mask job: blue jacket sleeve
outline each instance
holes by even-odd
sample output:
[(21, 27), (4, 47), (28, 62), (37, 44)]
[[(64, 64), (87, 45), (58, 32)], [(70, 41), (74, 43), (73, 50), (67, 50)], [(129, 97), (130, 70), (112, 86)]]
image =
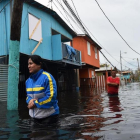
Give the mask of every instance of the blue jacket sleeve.
[[(32, 97), (27, 94), (26, 101), (27, 105), (29, 103), (31, 99), (34, 99)], [(27, 89), (28, 81), (27, 79), (25, 84), (26, 88), (26, 94), (28, 92)]]
[(27, 95), (26, 102), (28, 104), (32, 98), (33, 97), (31, 97)]
[(48, 108), (52, 107), (56, 98), (56, 91), (57, 91), (56, 87), (56, 83), (54, 79), (50, 74), (46, 73), (47, 77), (44, 82), (45, 92), (45, 97), (39, 99), (35, 101), (34, 102), (37, 108)]

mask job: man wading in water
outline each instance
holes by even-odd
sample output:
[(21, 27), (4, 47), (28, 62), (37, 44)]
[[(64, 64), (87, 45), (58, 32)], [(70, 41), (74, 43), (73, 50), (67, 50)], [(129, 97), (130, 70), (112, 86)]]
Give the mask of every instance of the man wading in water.
[(120, 83), (120, 78), (118, 77), (116, 77), (116, 69), (112, 70), (110, 78), (109, 76), (107, 80), (108, 90), (108, 95), (110, 96), (114, 96), (118, 95), (118, 91)]

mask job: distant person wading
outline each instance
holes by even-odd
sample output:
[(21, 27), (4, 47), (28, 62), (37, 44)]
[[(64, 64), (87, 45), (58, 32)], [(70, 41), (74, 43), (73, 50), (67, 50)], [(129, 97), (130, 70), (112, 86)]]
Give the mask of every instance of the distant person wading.
[(120, 78), (118, 77), (116, 77), (116, 69), (112, 70), (110, 78), (109, 76), (107, 80), (108, 90), (108, 95), (111, 96), (118, 95), (118, 91), (120, 83)]
[(41, 119), (48, 118), (52, 118), (59, 115), (59, 110), (57, 98), (57, 89), (56, 82), (52, 75), (49, 73), (45, 71), (44, 67), (45, 65), (41, 57), (37, 55), (31, 55), (28, 60), (28, 65), (29, 73), (31, 73), (31, 76), (27, 79), (26, 83), (26, 87), (27, 97), (26, 101), (28, 105), (29, 111), (29, 115), (33, 118), (38, 120)]

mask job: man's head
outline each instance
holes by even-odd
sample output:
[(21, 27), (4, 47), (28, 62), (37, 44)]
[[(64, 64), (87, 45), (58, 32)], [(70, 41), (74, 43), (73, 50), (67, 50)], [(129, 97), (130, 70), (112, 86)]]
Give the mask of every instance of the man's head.
[(117, 73), (116, 69), (114, 69), (111, 71), (111, 75), (114, 79), (116, 77), (116, 73)]

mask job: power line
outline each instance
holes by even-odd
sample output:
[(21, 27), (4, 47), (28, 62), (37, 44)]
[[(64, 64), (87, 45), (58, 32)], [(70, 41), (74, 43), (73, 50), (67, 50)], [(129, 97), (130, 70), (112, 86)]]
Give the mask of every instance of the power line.
[[(74, 5), (74, 2), (72, 1), (73, 2), (73, 5), (75, 7), (75, 11), (76, 11), (78, 17), (76, 19), (79, 18), (79, 20), (82, 23), (82, 27), (83, 25), (87, 28), (84, 28), (85, 30), (87, 29), (88, 31), (92, 34), (92, 36), (97, 40), (98, 43), (100, 44), (100, 46), (104, 48), (104, 50), (115, 60), (120, 64), (120, 62), (113, 57), (99, 42), (88, 29), (81, 20), (76, 9), (75, 5)], [(100, 51), (101, 53), (104, 57), (114, 67), (114, 66), (107, 58), (103, 53), (102, 51)], [(62, 4), (60, 4), (60, 2), (57, 0), (57, 1), (59, 3), (62, 8), (64, 10), (64, 12), (66, 12), (65, 8), (62, 6)], [(74, 11), (73, 11), (72, 15), (73, 15), (73, 12), (75, 16), (77, 15), (74, 13)], [(125, 66), (124, 64), (123, 66), (127, 67), (128, 69), (129, 67)], [(72, 11), (72, 8), (71, 8)], [(59, 9), (58, 7), (57, 7)], [(69, 8), (67, 7), (69, 9)], [(81, 24), (80, 25), (81, 26)], [(67, 3), (68, 3), (68, 2)], [(69, 4), (68, 4), (69, 5)], [(70, 15), (69, 15), (70, 16)], [(87, 32), (87, 31), (86, 31)], [(89, 35), (89, 34), (88, 34)]]
[(114, 67), (114, 66), (106, 57), (102, 52), (103, 51), (99, 50), (100, 52), (109, 63)]
[[(73, 0), (71, 0), (75, 9), (76, 12), (79, 19), (82, 24), (83, 27), (83, 25), (87, 28), (84, 28), (85, 30), (87, 29), (90, 33), (92, 35), (100, 45), (103, 49), (104, 48), (105, 51), (115, 60), (120, 64), (120, 62), (113, 57), (107, 50), (103, 47), (95, 37), (96, 36), (93, 36), (93, 35), (88, 29), (85, 24), (84, 24), (80, 18), (76, 8), (74, 4)], [(114, 67), (113, 65), (107, 58), (103, 53), (104, 52), (100, 51), (101, 53), (108, 62)], [(124, 66), (128, 68), (130, 68), (124, 65), (122, 66)], [(74, 11), (73, 10), (73, 12), (74, 12)], [(76, 14), (75, 13), (75, 15), (76, 15)], [(86, 32), (87, 32), (88, 31), (86, 31)], [(88, 33), (88, 35), (89, 35), (89, 34)]]
[[(27, 14), (25, 18), (22, 26), (20, 27), (23, 28), (27, 19), (27, 17), (29, 13), (27, 12), (28, 13)], [(27, 10), (28, 11), (31, 5), (29, 5), (27, 9)]]
[(121, 57), (124, 61), (133, 66), (137, 67), (137, 66), (132, 64), (128, 62), (123, 58)]
[[(0, 11), (0, 14), (4, 9), (12, 0), (11, 0), (5, 5), (4, 6)], [(1, 0), (0, 2), (2, 2)]]
[(99, 4), (97, 0), (95, 0), (97, 4), (105, 16), (111, 24), (116, 31), (123, 40), (127, 45), (130, 49), (131, 49), (136, 53), (140, 55), (140, 53), (139, 53), (132, 48), (122, 36), (113, 24), (107, 16)]
[[(68, 17), (70, 17), (73, 22), (80, 28), (82, 27), (78, 26), (80, 25), (76, 23), (76, 22), (72, 17), (63, 6), (58, 0), (55, 1), (61, 6), (61, 7), (65, 13), (66, 15), (67, 13)], [(61, 13), (64, 17), (65, 17), (59, 9), (58, 6), (57, 8)], [(67, 20), (66, 17), (65, 19)], [(56, 6), (56, 5), (55, 4), (55, 6)]]
[[(73, 6), (74, 6), (75, 10), (80, 21), (83, 23), (84, 26), (88, 29), (81, 20), (78, 13), (74, 3), (73, 0), (71, 0), (73, 4)], [(102, 51), (100, 51), (101, 53), (107, 61), (114, 67), (109, 60), (106, 57), (103, 53)], [(90, 31), (88, 30), (91, 34), (97, 40)], [(106, 52), (112, 57), (107, 51)], [(118, 62), (116, 59), (114, 58)], [(100, 43), (99, 43), (100, 44)], [(101, 45), (100, 45), (101, 46)], [(119, 63), (120, 63), (120, 62)]]
[(73, 0), (71, 0), (76, 12), (78, 17), (81, 22), (82, 22), (78, 13), (74, 3)]
[(62, 12), (61, 12), (57, 6), (54, 2), (53, 0), (53, 3), (59, 11), (63, 16), (69, 23), (74, 30), (75, 30), (71, 23), (70, 22), (67, 16), (66, 15), (67, 19), (65, 17)]
[(67, 1), (68, 0), (63, 0), (64, 3), (74, 17), (79, 24), (83, 29), (86, 34), (90, 36), (89, 34), (83, 25), (80, 20), (75, 13), (72, 8)]
[[(95, 37), (96, 36), (93, 36), (93, 35), (88, 29), (85, 25), (84, 25), (90, 33), (92, 35), (96, 40), (102, 48), (104, 48), (105, 51), (115, 60), (119, 63), (121, 63), (113, 57), (107, 50), (103, 47)], [(78, 13), (73, 1), (74, 0), (71, 0), (75, 9), (76, 12), (80, 20), (81, 20)], [(82, 21), (81, 22), (84, 24)]]
[[(74, 23), (75, 22), (76, 25), (76, 23), (73, 18), (69, 15), (69, 13), (66, 11), (66, 9), (63, 7), (63, 5), (62, 5), (63, 4), (58, 1), (58, 0), (56, 0), (56, 1), (61, 7), (62, 8), (66, 16), (66, 18), (65, 17), (62, 12), (59, 10), (59, 8), (55, 5), (60, 12), (68, 22), (71, 26), (75, 32), (77, 31), (72, 24), (69, 19), (68, 17), (70, 17)], [(67, 19), (66, 19), (67, 18)]]

